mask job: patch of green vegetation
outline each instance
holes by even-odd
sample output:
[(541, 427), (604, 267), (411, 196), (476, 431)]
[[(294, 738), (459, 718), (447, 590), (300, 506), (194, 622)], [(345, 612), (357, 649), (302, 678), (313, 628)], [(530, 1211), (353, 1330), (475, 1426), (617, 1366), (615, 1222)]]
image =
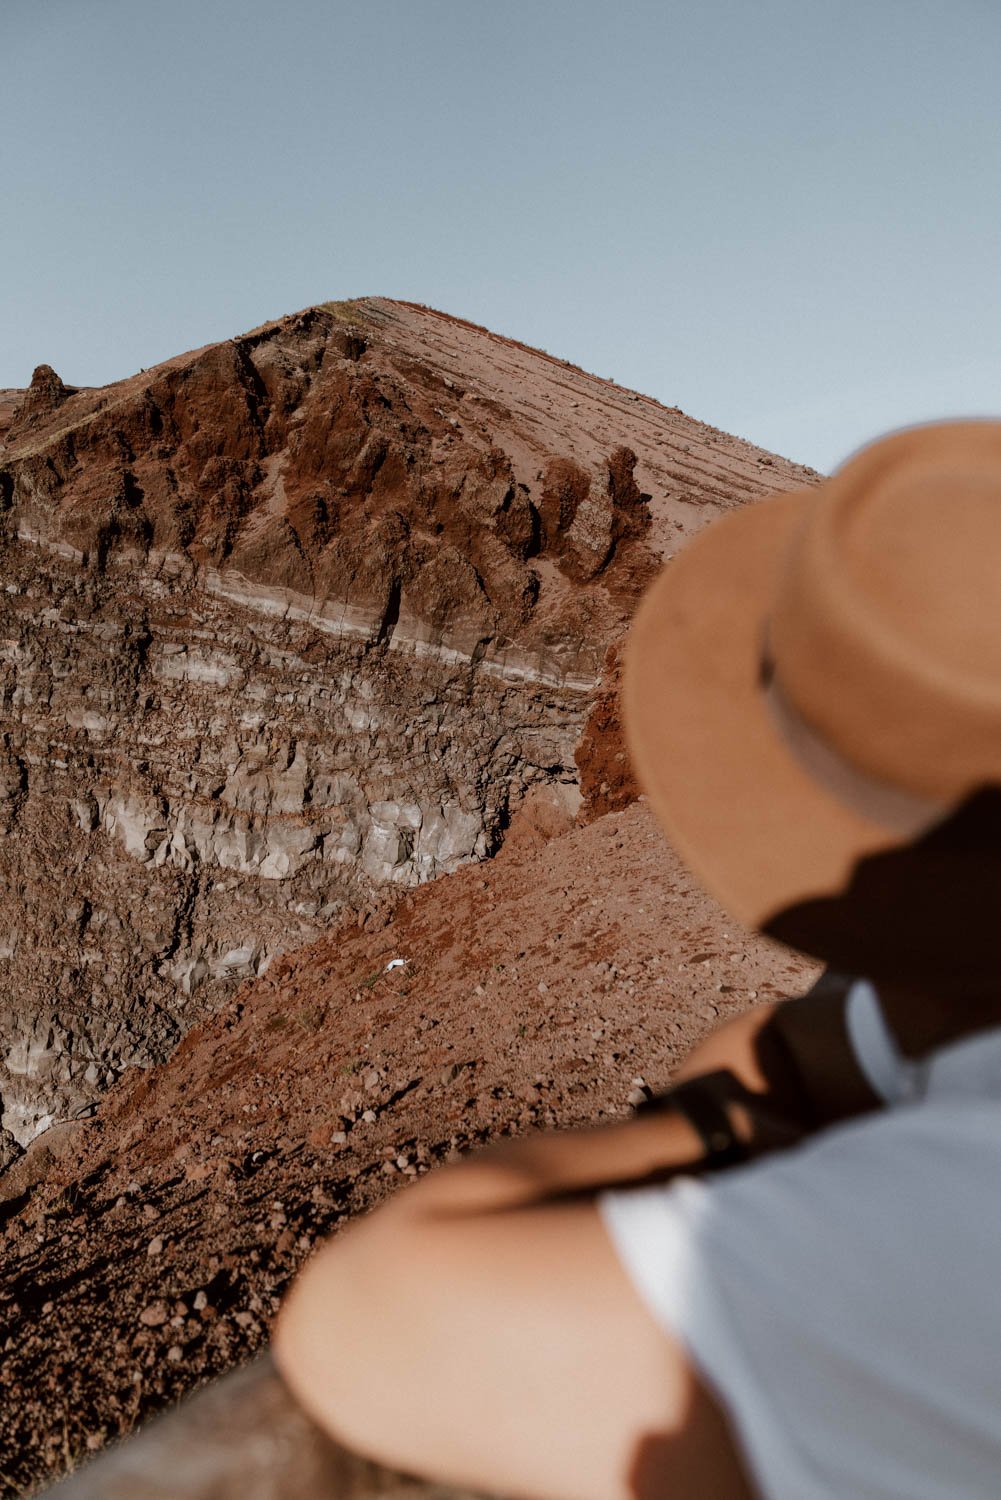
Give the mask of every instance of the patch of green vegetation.
[(296, 1022), (305, 1030), (314, 1032), (319, 1030), (326, 1017), (326, 1006), (319, 1003), (301, 1008), (296, 1015)]
[(356, 1058), (349, 1061), (341, 1067), (339, 1071), (342, 1075), (349, 1076), (353, 1075), (364, 1065), (365, 1058)]
[(341, 322), (348, 323), (356, 323), (363, 320), (364, 315), (360, 301), (356, 298), (337, 301), (320, 302), (319, 307)]
[(356, 989), (367, 990), (371, 989), (382, 976), (383, 970), (378, 969), (364, 977), (358, 978), (351, 982)]
[(74, 1214), (78, 1205), (79, 1197), (75, 1184), (71, 1184), (54, 1196), (49, 1207), (49, 1214), (53, 1217), (61, 1217)]

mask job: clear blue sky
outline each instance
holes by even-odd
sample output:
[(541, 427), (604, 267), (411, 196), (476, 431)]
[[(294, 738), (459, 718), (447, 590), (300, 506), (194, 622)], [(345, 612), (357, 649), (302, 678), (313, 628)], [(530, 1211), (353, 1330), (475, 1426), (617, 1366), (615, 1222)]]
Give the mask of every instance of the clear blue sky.
[(315, 301), (377, 292), (429, 303), (537, 345), (823, 470), (874, 433), (911, 420), (1001, 410), (1001, 4), (990, 0), (440, 0), (0, 0), (3, 250), (0, 256), (0, 385), (24, 385), (40, 360), (74, 383), (98, 384)]

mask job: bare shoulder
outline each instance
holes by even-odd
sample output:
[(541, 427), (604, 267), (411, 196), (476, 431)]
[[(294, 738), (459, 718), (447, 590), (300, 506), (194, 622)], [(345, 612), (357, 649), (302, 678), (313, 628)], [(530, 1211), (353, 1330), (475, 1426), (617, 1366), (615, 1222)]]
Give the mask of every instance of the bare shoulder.
[(594, 1204), (576, 1203), (454, 1217), (384, 1210), (337, 1238), (302, 1276), (279, 1321), (275, 1347), (280, 1369), (306, 1408), (339, 1439), (376, 1460), (456, 1484), (512, 1495), (565, 1500), (752, 1500), (752, 1493), (725, 1418), (678, 1344), (657, 1325), (636, 1294), (618, 1260)]

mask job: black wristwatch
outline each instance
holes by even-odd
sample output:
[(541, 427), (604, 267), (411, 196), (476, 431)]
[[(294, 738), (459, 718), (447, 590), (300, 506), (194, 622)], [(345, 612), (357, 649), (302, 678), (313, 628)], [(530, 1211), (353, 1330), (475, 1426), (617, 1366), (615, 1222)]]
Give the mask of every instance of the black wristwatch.
[(675, 1110), (685, 1117), (699, 1136), (704, 1146), (704, 1165), (713, 1170), (743, 1163), (748, 1159), (747, 1149), (735, 1134), (725, 1108), (710, 1088), (701, 1079), (692, 1079), (681, 1083), (666, 1091), (652, 1096), (637, 1107), (637, 1115)]

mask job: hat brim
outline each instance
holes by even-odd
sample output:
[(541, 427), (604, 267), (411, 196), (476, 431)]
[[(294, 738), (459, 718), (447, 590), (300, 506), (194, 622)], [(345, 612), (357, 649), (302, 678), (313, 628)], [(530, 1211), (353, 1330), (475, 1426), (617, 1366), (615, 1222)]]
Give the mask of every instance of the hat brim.
[(775, 916), (804, 901), (836, 895), (846, 887), (859, 860), (900, 844), (900, 836), (861, 815), (811, 778), (784, 741), (762, 687), (762, 649), (770, 606), (792, 541), (814, 499), (813, 490), (776, 496), (741, 509), (707, 528), (663, 570), (642, 601), (626, 643), (623, 695), (626, 736), (635, 772), (669, 838), (704, 886), (747, 927), (766, 928)]

